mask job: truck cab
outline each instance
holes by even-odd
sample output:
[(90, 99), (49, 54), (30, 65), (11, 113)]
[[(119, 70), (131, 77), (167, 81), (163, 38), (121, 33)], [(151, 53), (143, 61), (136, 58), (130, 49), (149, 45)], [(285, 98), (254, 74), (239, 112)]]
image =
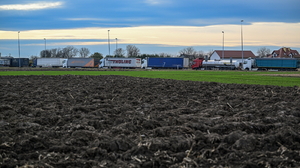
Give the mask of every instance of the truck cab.
[(242, 64), (242, 70), (253, 70), (253, 68), (254, 60), (251, 58), (247, 58), (249, 59), (245, 59)]
[(147, 69), (148, 62), (147, 59), (142, 59), (142, 63), (141, 68), (143, 69)]
[(202, 66), (203, 60), (205, 59), (201, 58), (197, 58), (193, 60), (191, 67), (193, 69), (200, 69)]
[(100, 59), (99, 69), (100, 68), (104, 68), (104, 63), (105, 59), (104, 58)]
[(63, 68), (67, 68), (67, 63), (68, 59), (64, 59), (62, 63), (63, 63)]

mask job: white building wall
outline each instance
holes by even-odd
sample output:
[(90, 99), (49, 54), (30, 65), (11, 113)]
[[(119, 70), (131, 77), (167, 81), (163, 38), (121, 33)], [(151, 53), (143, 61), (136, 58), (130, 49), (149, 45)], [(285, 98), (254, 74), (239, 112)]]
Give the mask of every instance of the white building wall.
[(211, 60), (220, 60), (220, 56), (218, 55), (216, 51), (214, 51), (211, 56), (210, 59)]
[[(242, 58), (238, 59), (232, 59), (232, 62), (244, 62), (250, 60), (248, 58), (240, 59)], [(230, 62), (230, 59), (224, 59), (222, 60)], [(251, 59), (252, 64), (254, 64), (254, 59)]]

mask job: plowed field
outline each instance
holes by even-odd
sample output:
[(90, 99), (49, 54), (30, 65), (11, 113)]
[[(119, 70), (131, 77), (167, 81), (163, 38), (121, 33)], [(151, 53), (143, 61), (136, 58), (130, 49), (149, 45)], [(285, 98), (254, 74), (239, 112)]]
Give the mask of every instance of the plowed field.
[(144, 168), (183, 167), (187, 168), (200, 167), (259, 167), (263, 168), (284, 167), (300, 167), (300, 87), (285, 87), (213, 83), (127, 77), (123, 76), (0, 76), (0, 167), (64, 168), (101, 167), (121, 167)]

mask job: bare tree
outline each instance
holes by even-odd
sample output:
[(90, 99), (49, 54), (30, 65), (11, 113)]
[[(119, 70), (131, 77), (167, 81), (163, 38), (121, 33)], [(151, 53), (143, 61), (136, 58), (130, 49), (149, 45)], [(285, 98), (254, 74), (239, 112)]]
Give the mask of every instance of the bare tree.
[(31, 55), (29, 59), (32, 60), (37, 59), (39, 57), (37, 56), (32, 55), (32, 57)]
[(42, 50), (40, 53), (40, 57), (43, 58), (50, 58), (51, 56), (51, 51), (49, 50)]
[(270, 55), (270, 49), (265, 48), (267, 47), (263, 47), (259, 49), (258, 49), (257, 53), (259, 57), (259, 58), (266, 57), (269, 53)]
[(56, 58), (58, 54), (59, 49), (57, 48), (52, 49), (50, 50), (51, 54), (51, 57)]
[(85, 58), (86, 57), (90, 54), (90, 50), (87, 48), (83, 47), (79, 49), (79, 52), (80, 56)]
[(68, 46), (64, 48), (63, 48), (62, 52), (63, 50), (63, 58), (71, 58), (76, 56), (78, 52), (78, 48), (77, 50), (76, 48), (72, 46)]
[(50, 50), (51, 52), (51, 57), (56, 58), (67, 58), (67, 54), (64, 52), (68, 51), (64, 48), (63, 49), (59, 48), (55, 48)]
[[(60, 48), (56, 48), (47, 50), (42, 50), (40, 53), (40, 57), (43, 58), (71, 58), (76, 56), (79, 52), (80, 51), (76, 48), (72, 46), (68, 46), (62, 49)], [(89, 50), (86, 48), (84, 49), (85, 53), (84, 54), (86, 54), (85, 57), (89, 54)], [(82, 56), (82, 53), (80, 53), (81, 54)]]
[(61, 52), (62, 57), (65, 58), (72, 58), (70, 54), (71, 50), (70, 52), (69, 48), (63, 48)]
[(76, 48), (72, 46), (68, 46), (72, 48), (71, 52), (71, 56), (74, 57), (78, 54), (79, 50)]
[(160, 52), (159, 57), (172, 57), (172, 55), (167, 53), (161, 53)]
[(117, 48), (119, 49), (116, 49), (114, 53), (115, 57), (124, 57), (125, 55), (125, 51), (121, 48)]
[(59, 48), (58, 48), (56, 52), (56, 57), (59, 58), (64, 58), (64, 54), (63, 49)]
[(196, 55), (197, 53), (194, 49), (193, 47), (187, 47), (187, 48), (180, 50), (179, 53), (181, 55)]
[(130, 57), (136, 57), (140, 55), (140, 51), (136, 46), (132, 45), (127, 45), (126, 49), (127, 51), (127, 56)]
[(204, 52), (200, 50), (201, 51), (197, 51), (196, 53), (196, 57), (202, 57), (202, 59), (205, 55)]

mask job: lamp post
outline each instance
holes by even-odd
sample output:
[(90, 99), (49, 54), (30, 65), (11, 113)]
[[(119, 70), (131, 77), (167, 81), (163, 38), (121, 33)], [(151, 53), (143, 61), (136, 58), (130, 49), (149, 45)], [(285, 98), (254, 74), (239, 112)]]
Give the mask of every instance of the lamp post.
[(116, 49), (117, 51), (118, 45), (117, 40), (119, 39), (115, 38), (116, 42)]
[(223, 37), (223, 41), (222, 54), (222, 58), (224, 61), (224, 31), (222, 31)]
[(119, 39), (115, 38), (116, 42), (116, 52), (115, 50), (117, 56), (117, 51), (118, 47), (117, 40)]
[(110, 30), (108, 30), (108, 43), (109, 55), (110, 57), (110, 39), (109, 34)]
[(19, 37), (20, 31), (18, 31), (18, 45), (19, 59), (19, 67), (21, 67), (20, 60), (20, 41)]
[(46, 38), (44, 38), (45, 46), (45, 51), (46, 49)]
[(44, 38), (45, 47), (44, 54), (45, 59), (46, 57), (46, 38)]
[(243, 31), (242, 24), (244, 20), (241, 20), (241, 42), (242, 56), (242, 64), (244, 62), (244, 58), (243, 45)]

